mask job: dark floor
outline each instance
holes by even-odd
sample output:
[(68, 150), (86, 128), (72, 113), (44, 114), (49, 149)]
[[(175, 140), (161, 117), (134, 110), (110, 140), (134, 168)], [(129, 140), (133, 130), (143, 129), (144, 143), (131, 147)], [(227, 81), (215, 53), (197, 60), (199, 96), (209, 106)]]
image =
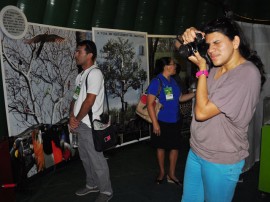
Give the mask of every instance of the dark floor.
[[(114, 192), (114, 197), (109, 201), (122, 202), (146, 202), (150, 201), (157, 202), (176, 202), (181, 200), (182, 189), (174, 184), (165, 183), (157, 186), (154, 182), (158, 170), (155, 155), (155, 151), (150, 145), (148, 141), (144, 141), (118, 148), (105, 152), (105, 156), (108, 157), (108, 162), (110, 169), (112, 185)], [(79, 197), (75, 195), (75, 191), (84, 185), (84, 171), (80, 160), (76, 159), (64, 164), (60, 165), (53, 170), (47, 172), (33, 177), (24, 183), (23, 187), (17, 188), (16, 193), (16, 202), (86, 202), (94, 201), (97, 193), (87, 195)], [(242, 175), (243, 183), (238, 183), (233, 202), (269, 202), (270, 198), (268, 194), (263, 196), (258, 190), (259, 162), (257, 163), (251, 169)], [(183, 178), (184, 166), (188, 149), (188, 141), (185, 140), (183, 148), (180, 152), (177, 168), (177, 176), (181, 179)]]

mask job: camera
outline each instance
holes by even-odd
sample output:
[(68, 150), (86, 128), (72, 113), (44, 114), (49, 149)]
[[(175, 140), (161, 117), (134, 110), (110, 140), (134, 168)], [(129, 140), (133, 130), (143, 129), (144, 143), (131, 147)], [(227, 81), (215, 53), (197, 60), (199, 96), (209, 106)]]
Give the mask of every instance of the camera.
[(182, 58), (183, 57), (186, 58), (193, 55), (194, 53), (194, 51), (198, 51), (202, 56), (205, 56), (208, 48), (207, 44), (205, 43), (205, 39), (201, 33), (196, 33), (196, 37), (194, 41), (184, 45), (181, 45), (178, 50), (178, 52)]

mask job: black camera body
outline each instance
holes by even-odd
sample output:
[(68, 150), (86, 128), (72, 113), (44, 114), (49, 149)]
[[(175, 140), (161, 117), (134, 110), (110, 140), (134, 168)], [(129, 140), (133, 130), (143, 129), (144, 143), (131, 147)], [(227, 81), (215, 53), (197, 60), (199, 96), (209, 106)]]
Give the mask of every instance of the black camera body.
[(193, 53), (197, 51), (202, 55), (206, 55), (207, 53), (206, 54), (208, 47), (206, 43), (205, 44), (205, 39), (201, 33), (196, 33), (196, 37), (194, 41), (184, 45), (184, 44), (179, 47), (178, 51), (180, 55), (180, 56), (186, 58), (191, 56), (195, 54)]

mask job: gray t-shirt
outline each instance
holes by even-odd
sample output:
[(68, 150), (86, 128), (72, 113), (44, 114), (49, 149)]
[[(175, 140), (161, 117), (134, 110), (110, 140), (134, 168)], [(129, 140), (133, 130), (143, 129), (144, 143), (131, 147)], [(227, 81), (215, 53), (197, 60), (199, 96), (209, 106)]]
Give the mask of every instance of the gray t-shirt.
[(249, 123), (255, 111), (256, 106), (259, 100), (261, 80), (260, 72), (254, 64), (248, 61), (222, 75), (219, 79), (215, 80), (214, 77), (219, 68), (213, 68), (210, 72), (209, 76), (207, 80), (209, 100), (215, 104), (222, 113), (202, 122), (196, 121), (194, 115), (191, 126), (191, 134), (190, 143), (193, 151), (204, 159), (214, 163), (231, 164), (235, 163), (247, 157), (249, 153), (248, 152), (249, 143), (248, 142), (247, 132)]

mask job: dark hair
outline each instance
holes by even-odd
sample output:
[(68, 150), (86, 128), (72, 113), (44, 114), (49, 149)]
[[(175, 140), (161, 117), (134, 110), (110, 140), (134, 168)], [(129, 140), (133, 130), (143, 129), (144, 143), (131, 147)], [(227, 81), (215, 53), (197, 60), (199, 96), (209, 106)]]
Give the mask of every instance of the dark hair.
[(161, 58), (156, 60), (155, 64), (154, 75), (158, 75), (159, 73), (163, 72), (165, 66), (170, 64), (170, 63), (172, 59), (171, 57), (163, 57)]
[(78, 41), (77, 46), (85, 46), (85, 50), (87, 54), (92, 53), (93, 55), (92, 60), (93, 58), (93, 62), (96, 58), (97, 56), (97, 50), (96, 46), (94, 42), (89, 40), (84, 40), (79, 42)]
[(239, 51), (242, 56), (247, 60), (253, 62), (259, 70), (261, 74), (261, 86), (263, 85), (265, 81), (264, 70), (264, 66), (259, 56), (258, 56), (256, 51), (250, 49), (249, 43), (248, 42), (242, 30), (238, 24), (234, 21), (231, 19), (227, 17), (221, 17), (210, 22), (204, 26), (203, 30), (205, 34), (214, 33), (212, 32), (217, 32), (221, 33), (225, 35), (231, 40), (233, 40), (235, 36), (238, 36), (240, 39)]

